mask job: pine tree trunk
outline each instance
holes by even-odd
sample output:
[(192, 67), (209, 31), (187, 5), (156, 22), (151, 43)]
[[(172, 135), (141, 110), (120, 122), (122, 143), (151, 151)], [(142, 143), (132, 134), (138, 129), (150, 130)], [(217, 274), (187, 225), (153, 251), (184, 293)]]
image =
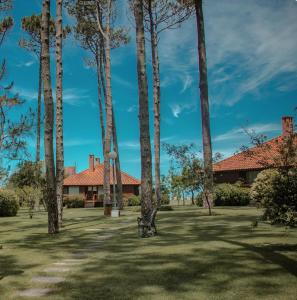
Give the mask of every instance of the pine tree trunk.
[(148, 8), (150, 20), (150, 25), (151, 47), (152, 55), (153, 77), (153, 84), (154, 106), (154, 145), (155, 165), (154, 163), (155, 169), (155, 195), (156, 199), (157, 207), (161, 207), (161, 200), (160, 177), (160, 74), (159, 67), (158, 44), (158, 39), (155, 22), (153, 16), (152, 8), (151, 5), (151, 1), (149, 1), (149, 6)]
[(110, 32), (111, 4), (111, 0), (108, 0), (107, 7), (108, 5), (108, 9), (106, 21), (106, 27), (104, 41), (104, 47), (106, 60), (104, 65), (106, 84), (106, 124), (104, 158), (104, 215), (109, 216), (111, 215), (111, 208), (112, 204), (110, 194), (110, 160), (109, 155), (111, 148), (112, 123), (112, 99), (111, 76), (110, 48)]
[(115, 160), (116, 176), (117, 200), (118, 208), (122, 210), (123, 208), (123, 199), (122, 181), (121, 174), (120, 159), (118, 145), (116, 127), (115, 119), (114, 110), (112, 106), (112, 125), (113, 145), (113, 149), (117, 154), (117, 156)]
[[(123, 206), (122, 193), (123, 195), (122, 188), (121, 170), (120, 165), (120, 158), (117, 139), (116, 125), (115, 121), (113, 105), (112, 108), (112, 127), (113, 145), (113, 149), (117, 154), (117, 156), (115, 162), (116, 172), (117, 192), (117, 199), (118, 207), (123, 210)], [(101, 51), (100, 58), (100, 68), (99, 66), (100, 72), (100, 76), (102, 89), (103, 91), (104, 99), (106, 99), (106, 89), (102, 65), (104, 65), (104, 61), (106, 62), (103, 51), (102, 53)]]
[(96, 67), (97, 75), (98, 93), (98, 99), (99, 113), (99, 117), (101, 130), (102, 148), (103, 152), (102, 152), (104, 155), (105, 133), (105, 127), (103, 113), (102, 95), (101, 84), (102, 81), (100, 77), (101, 76), (103, 75), (101, 71), (101, 67), (99, 61), (98, 52), (96, 55)]
[(42, 52), (40, 52), (39, 63), (39, 70), (38, 89), (38, 93), (37, 112), (37, 121), (36, 140), (36, 162), (38, 163), (40, 160), (40, 149), (41, 131), (41, 107), (42, 89), (42, 58), (41, 56)]
[(200, 99), (202, 119), (202, 126), (203, 148), (204, 163), (205, 181), (204, 191), (206, 196), (206, 201), (204, 201), (204, 206), (208, 207), (210, 216), (211, 214), (212, 201), (213, 185), (213, 178), (212, 155), (212, 146), (211, 142), (210, 121), (209, 112), (208, 89), (207, 69), (206, 48), (205, 43), (204, 20), (203, 15), (202, 0), (195, 0), (195, 5), (197, 25), (198, 39), (198, 53), (199, 59), (200, 89)]
[(141, 159), (141, 213), (145, 223), (149, 220), (152, 209), (152, 165), (151, 150), (149, 126), (148, 92), (148, 88), (146, 70), (145, 47), (145, 41), (143, 19), (143, 0), (134, 0), (134, 12), (136, 28), (137, 61), (138, 84), (139, 88), (139, 111), (140, 133)]
[(58, 214), (56, 194), (56, 183), (54, 159), (53, 140), (54, 114), (51, 82), (50, 63), (49, 40), (49, 31), (50, 9), (50, 0), (44, 0), (43, 2), (41, 35), (42, 41), (42, 76), (44, 88), (45, 115), (44, 138), (45, 165), (46, 169), (46, 202), (48, 206), (48, 232), (51, 234), (58, 233), (59, 229)]
[(62, 79), (63, 79), (62, 56), (62, 42), (63, 38), (62, 17), (62, 0), (57, 0), (56, 3), (56, 165), (57, 187), (57, 194), (58, 216), (60, 226), (62, 225), (63, 213), (63, 192), (64, 170), (64, 158), (63, 135), (63, 98), (62, 100), (63, 92)]

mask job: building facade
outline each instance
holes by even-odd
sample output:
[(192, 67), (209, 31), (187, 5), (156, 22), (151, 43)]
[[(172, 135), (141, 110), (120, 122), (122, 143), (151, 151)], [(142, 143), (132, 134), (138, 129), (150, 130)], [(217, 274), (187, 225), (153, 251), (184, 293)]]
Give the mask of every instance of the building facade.
[[(95, 159), (94, 155), (89, 155), (89, 168), (81, 172), (76, 173), (75, 167), (70, 167), (64, 168), (67, 170), (63, 186), (65, 195), (77, 195), (79, 194), (83, 196), (85, 200), (85, 207), (98, 206), (103, 206), (103, 197), (104, 193), (103, 189), (104, 171), (104, 165), (100, 163), (99, 157)], [(121, 176), (123, 189), (123, 195), (127, 197), (134, 195), (139, 195), (140, 181), (124, 172), (121, 172)], [(111, 166), (110, 178), (111, 188), (111, 193), (113, 190), (112, 188), (113, 184), (113, 169)]]

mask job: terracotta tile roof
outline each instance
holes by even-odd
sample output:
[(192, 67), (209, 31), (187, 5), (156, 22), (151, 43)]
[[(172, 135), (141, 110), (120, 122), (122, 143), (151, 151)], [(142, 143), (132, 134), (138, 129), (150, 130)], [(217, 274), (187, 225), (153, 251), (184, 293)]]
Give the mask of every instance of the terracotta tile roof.
[[(96, 165), (94, 171), (92, 171), (89, 169), (85, 170), (81, 172), (70, 176), (64, 179), (64, 186), (92, 186), (103, 185), (103, 168), (104, 168), (103, 164), (98, 164), (100, 165)], [(140, 185), (140, 181), (124, 172), (121, 172), (122, 182), (123, 185)], [(111, 184), (113, 184), (113, 180), (112, 176), (113, 172), (111, 167), (111, 173), (110, 180)]]
[[(279, 155), (279, 149), (281, 144), (283, 140), (283, 136), (280, 136), (263, 143), (263, 145), (251, 148), (247, 151), (241, 152), (219, 162), (214, 164), (213, 167), (214, 172), (234, 171), (235, 170), (254, 170), (265, 169), (268, 165), (273, 165), (274, 161)], [(297, 136), (296, 134), (295, 139), (297, 145)]]

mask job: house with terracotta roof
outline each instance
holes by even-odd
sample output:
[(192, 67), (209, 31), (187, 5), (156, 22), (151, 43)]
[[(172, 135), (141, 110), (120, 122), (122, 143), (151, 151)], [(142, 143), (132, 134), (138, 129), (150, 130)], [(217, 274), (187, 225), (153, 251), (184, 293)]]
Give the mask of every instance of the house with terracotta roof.
[[(98, 158), (95, 159), (94, 155), (89, 155), (89, 168), (76, 174), (76, 167), (65, 167), (65, 177), (63, 186), (64, 188), (64, 194), (69, 195), (74, 195), (79, 194), (84, 196), (85, 202), (85, 207), (96, 206), (103, 206), (103, 182), (104, 178), (103, 175), (104, 165), (100, 163), (100, 159)], [(139, 195), (140, 181), (124, 172), (121, 172), (121, 176), (123, 188), (123, 196)], [(113, 177), (113, 169), (111, 166), (110, 178), (111, 188), (112, 193)]]
[(285, 137), (293, 135), (294, 141), (297, 145), (297, 137), (294, 131), (294, 123), (292, 117), (282, 117), (282, 134), (260, 145), (241, 152), (219, 162), (214, 164), (213, 168), (214, 174), (214, 179), (215, 183), (234, 183), (240, 181), (247, 185), (251, 185), (257, 176), (259, 172), (272, 166), (280, 154), (281, 145)]

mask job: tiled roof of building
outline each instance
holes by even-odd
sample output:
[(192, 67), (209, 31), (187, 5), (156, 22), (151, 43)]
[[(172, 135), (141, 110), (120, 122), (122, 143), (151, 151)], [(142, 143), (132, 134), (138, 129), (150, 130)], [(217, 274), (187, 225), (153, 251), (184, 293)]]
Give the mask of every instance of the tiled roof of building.
[[(87, 169), (79, 173), (70, 176), (64, 179), (64, 186), (94, 186), (103, 185), (103, 171), (104, 167), (103, 164), (99, 164), (95, 166), (94, 167), (94, 171), (90, 170), (92, 169)], [(121, 172), (122, 184), (125, 185), (140, 185), (140, 181), (133, 177), (123, 172)], [(112, 166), (111, 168), (111, 172), (110, 181), (112, 185), (113, 183), (113, 177)]]
[[(283, 141), (283, 136), (279, 136), (264, 143), (262, 145), (251, 148), (246, 151), (241, 152), (219, 162), (214, 164), (213, 168), (214, 172), (234, 171), (247, 170), (255, 170), (264, 169), (270, 166), (274, 165), (275, 160), (280, 156), (280, 146)], [(297, 135), (295, 141), (297, 144)]]

